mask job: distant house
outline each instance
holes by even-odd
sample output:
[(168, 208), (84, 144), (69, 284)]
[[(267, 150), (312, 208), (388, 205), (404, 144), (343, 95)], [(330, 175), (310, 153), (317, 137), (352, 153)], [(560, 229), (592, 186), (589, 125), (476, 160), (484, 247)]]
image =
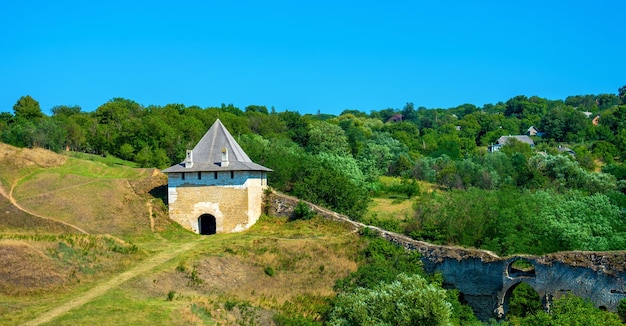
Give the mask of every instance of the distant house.
[(543, 136), (544, 132), (541, 132), (533, 126), (532, 126), (530, 127), (529, 127), (526, 133), (526, 135), (531, 136), (539, 136), (539, 137)]
[(403, 115), (401, 114), (396, 114), (392, 116), (386, 121), (389, 122), (402, 122), (403, 120)]
[(168, 195), (169, 217), (187, 229), (200, 234), (228, 233), (242, 231), (253, 225), (261, 215), (262, 197), (267, 185), (267, 173), (273, 170), (252, 162), (218, 118), (192, 150), (187, 150), (185, 160), (179, 164), (170, 167), (162, 171), (168, 175)]
[(532, 149), (535, 145), (532, 139), (527, 135), (510, 135), (508, 136), (501, 136), (496, 142), (496, 144), (489, 146), (488, 149), (489, 152), (494, 152), (498, 151), (504, 146), (505, 146), (510, 139), (514, 139), (520, 142), (524, 143), (529, 144)]
[(597, 126), (598, 124), (599, 126), (600, 117), (598, 114), (592, 121), (592, 124)]
[(557, 149), (559, 153), (566, 153), (572, 156), (575, 156), (575, 152), (571, 149), (567, 147), (559, 145)]

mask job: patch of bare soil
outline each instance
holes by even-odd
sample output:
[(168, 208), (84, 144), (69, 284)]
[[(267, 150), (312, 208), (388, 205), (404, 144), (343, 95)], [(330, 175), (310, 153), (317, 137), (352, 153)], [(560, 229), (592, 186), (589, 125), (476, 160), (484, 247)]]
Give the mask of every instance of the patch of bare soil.
[(0, 264), (0, 293), (10, 295), (14, 295), (25, 294), (34, 291), (38, 291), (61, 285), (65, 282), (67, 272), (61, 269), (51, 258), (47, 256), (41, 251), (24, 242), (15, 240), (0, 240), (0, 257), (2, 257), (2, 264)]
[(248, 289), (254, 289), (258, 287), (262, 281), (267, 281), (268, 276), (264, 274), (263, 268), (250, 263), (246, 263), (235, 257), (210, 257), (198, 263), (197, 269), (199, 277), (203, 280), (203, 287), (210, 289), (217, 292), (231, 292), (235, 289), (241, 290)]
[(146, 206), (150, 224), (151, 231), (154, 232), (163, 231), (170, 223), (167, 210), (165, 205), (167, 204), (167, 176), (157, 169), (149, 169), (146, 177), (135, 180), (130, 180), (129, 185), (138, 196), (146, 200)]
[(158, 170), (156, 169), (150, 169), (147, 177), (136, 180), (131, 181), (131, 185), (136, 192), (141, 195), (152, 194), (156, 191), (164, 189), (161, 188), (165, 187), (165, 191), (164, 195), (167, 196), (167, 176)]

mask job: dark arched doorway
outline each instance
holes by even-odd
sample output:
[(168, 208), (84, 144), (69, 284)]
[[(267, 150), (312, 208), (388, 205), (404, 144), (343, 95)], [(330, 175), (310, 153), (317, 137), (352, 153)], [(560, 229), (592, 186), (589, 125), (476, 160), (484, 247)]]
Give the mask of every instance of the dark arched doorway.
[(215, 234), (216, 232), (216, 219), (213, 215), (207, 214), (202, 214), (198, 219), (198, 221), (199, 233), (203, 235), (208, 235)]

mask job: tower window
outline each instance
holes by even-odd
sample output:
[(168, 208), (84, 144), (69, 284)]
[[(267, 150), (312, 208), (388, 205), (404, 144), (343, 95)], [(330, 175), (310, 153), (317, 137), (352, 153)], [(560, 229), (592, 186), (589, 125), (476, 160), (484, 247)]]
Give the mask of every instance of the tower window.
[(180, 174), (182, 174), (182, 180), (185, 180), (185, 173), (184, 172)]
[(198, 172), (198, 180), (201, 180), (202, 179), (201, 174), (203, 172)]
[(214, 179), (218, 179), (218, 172), (216, 172), (218, 171), (214, 172)]
[(234, 178), (234, 171), (230, 171), (231, 180), (232, 179)]

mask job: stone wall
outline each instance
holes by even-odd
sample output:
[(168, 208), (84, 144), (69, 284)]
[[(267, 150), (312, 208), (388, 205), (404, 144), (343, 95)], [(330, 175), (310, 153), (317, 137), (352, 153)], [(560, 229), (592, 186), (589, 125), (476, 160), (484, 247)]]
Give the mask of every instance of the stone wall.
[[(442, 273), (444, 286), (458, 289), (464, 301), (471, 306), (478, 318), (485, 320), (492, 318), (503, 318), (508, 310), (508, 303), (512, 290), (522, 282), (534, 288), (543, 300), (544, 305), (547, 310), (552, 301), (567, 293), (590, 299), (596, 306), (615, 312), (619, 301), (626, 298), (626, 252), (564, 252), (540, 256), (527, 256), (500, 257), (490, 251), (437, 245), (415, 240), (405, 236), (353, 221), (342, 215), (307, 202), (312, 211), (327, 218), (351, 224), (356, 228), (370, 228), (384, 238), (408, 249), (419, 251), (426, 271), (430, 273)], [(274, 192), (268, 195), (266, 201), (266, 213), (276, 216), (291, 216), (299, 199)], [(532, 265), (531, 271), (518, 271), (511, 265), (518, 260), (523, 260)]]

